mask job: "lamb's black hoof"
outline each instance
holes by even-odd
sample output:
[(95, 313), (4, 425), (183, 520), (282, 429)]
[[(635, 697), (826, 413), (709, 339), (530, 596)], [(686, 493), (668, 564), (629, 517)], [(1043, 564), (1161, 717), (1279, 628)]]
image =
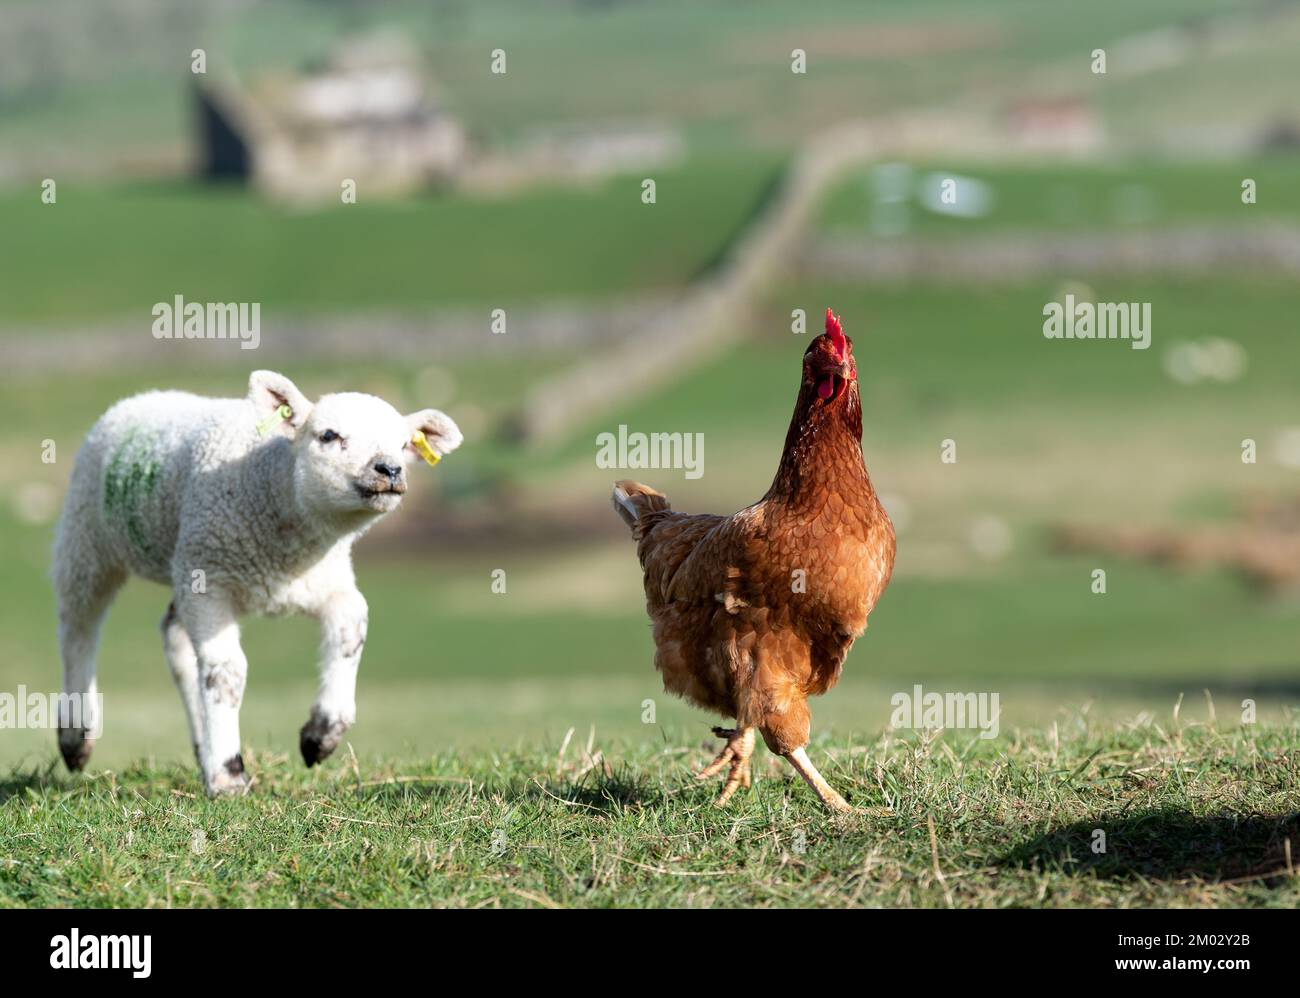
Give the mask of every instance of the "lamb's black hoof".
[(94, 740), (87, 737), (85, 729), (77, 728), (59, 729), (58, 740), (59, 746), (62, 757), (69, 771), (78, 772), (82, 770), (89, 758), (94, 746)]
[(328, 758), (334, 752), (348, 726), (340, 721), (331, 721), (314, 709), (309, 719), (300, 730), (300, 750), (305, 764), (310, 767)]
[(313, 766), (323, 758), (321, 751), (321, 743), (319, 737), (309, 732), (310, 722), (300, 732), (300, 749), (304, 762), (309, 768)]

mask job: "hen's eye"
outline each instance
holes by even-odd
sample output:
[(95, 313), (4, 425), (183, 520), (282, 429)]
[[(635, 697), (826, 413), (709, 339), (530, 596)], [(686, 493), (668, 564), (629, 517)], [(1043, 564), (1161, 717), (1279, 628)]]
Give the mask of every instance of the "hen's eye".
[(327, 429), (319, 435), (318, 439), (321, 444), (328, 444), (337, 441), (341, 439), (340, 435), (335, 431), (331, 429)]

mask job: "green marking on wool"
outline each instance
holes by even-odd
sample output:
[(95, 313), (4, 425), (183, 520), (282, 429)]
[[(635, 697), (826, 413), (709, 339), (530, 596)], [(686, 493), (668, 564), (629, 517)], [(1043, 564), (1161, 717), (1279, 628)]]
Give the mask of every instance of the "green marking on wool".
[(161, 464), (157, 452), (158, 436), (132, 427), (113, 454), (106, 473), (104, 491), (104, 507), (107, 514), (123, 522), (128, 539), (145, 557), (152, 557), (155, 552), (145, 525), (143, 505), (157, 489), (161, 476)]

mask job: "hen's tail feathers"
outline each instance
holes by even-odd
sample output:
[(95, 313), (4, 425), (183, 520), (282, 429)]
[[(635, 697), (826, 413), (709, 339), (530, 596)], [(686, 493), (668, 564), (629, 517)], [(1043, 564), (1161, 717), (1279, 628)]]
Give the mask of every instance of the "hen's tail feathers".
[(665, 511), (671, 508), (666, 496), (652, 488), (631, 480), (621, 480), (615, 483), (611, 497), (614, 509), (635, 533), (643, 517), (652, 512)]

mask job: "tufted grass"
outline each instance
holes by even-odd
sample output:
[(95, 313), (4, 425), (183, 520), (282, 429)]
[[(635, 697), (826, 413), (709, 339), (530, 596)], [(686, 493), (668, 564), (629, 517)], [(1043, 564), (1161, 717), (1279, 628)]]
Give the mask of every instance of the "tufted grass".
[[(1097, 724), (1078, 718), (1065, 725), (985, 741), (951, 733), (814, 744), (823, 771), (864, 813), (846, 818), (828, 818), (793, 774), (760, 748), (754, 788), (723, 812), (710, 806), (715, 786), (695, 783), (688, 770), (706, 761), (709, 751), (665, 732), (662, 744), (573, 740), (564, 745), (362, 764), (347, 752), (310, 774), (284, 756), (248, 754), (256, 786), (250, 796), (211, 802), (197, 795), (189, 768), (139, 765), (72, 779), (50, 769), (11, 769), (0, 782), (0, 906), (556, 906), (805, 906), (1030, 907), (1235, 906), (1296, 907), (1300, 896), (1294, 864), (1300, 845), (1300, 731), (1294, 722), (1219, 730), (1208, 724)], [(1091, 851), (1097, 828), (1106, 834), (1106, 852)]]

